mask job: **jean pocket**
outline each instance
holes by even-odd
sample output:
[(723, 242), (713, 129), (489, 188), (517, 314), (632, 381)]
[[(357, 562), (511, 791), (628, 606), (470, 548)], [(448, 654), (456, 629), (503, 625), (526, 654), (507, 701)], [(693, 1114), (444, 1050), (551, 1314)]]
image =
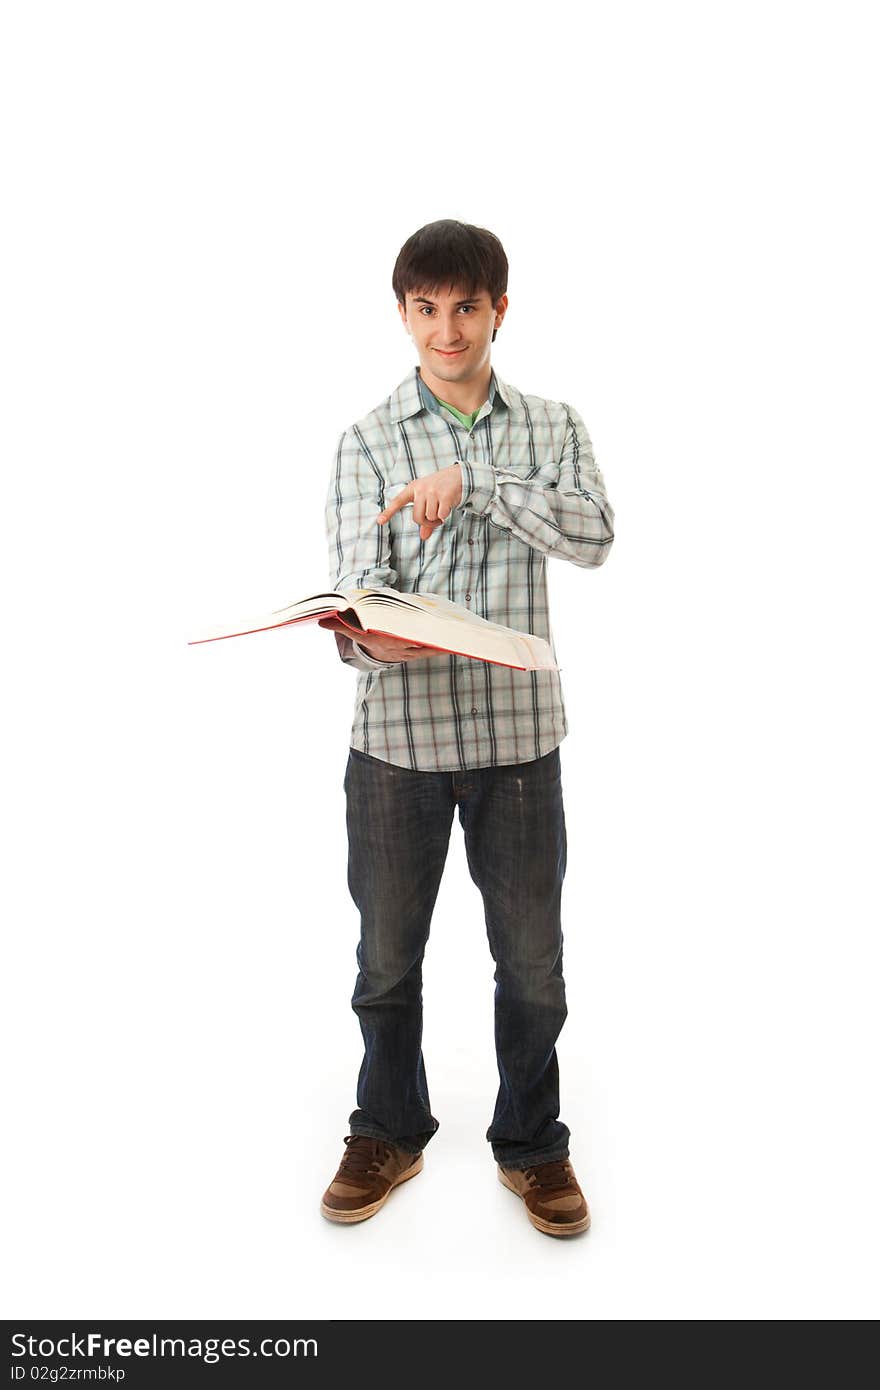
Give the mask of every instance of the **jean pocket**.
[(353, 747), (349, 747), (349, 763), (353, 760), (374, 761), (370, 756)]

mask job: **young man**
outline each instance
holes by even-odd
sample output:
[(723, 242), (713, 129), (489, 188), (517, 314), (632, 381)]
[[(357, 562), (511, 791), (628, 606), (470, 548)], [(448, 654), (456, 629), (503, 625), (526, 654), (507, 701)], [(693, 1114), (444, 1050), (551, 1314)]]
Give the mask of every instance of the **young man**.
[[(567, 856), (559, 747), (568, 730), (558, 671), (516, 671), (382, 636), (355, 642), (337, 619), (329, 619), (342, 661), (360, 672), (346, 775), (349, 889), (360, 914), (359, 968), (352, 1002), (366, 1044), (345, 1153), (320, 1207), (330, 1221), (357, 1222), (375, 1214), (395, 1187), (422, 1171), (422, 1152), (439, 1126), (431, 1111), (422, 1049), (422, 962), (457, 806), (471, 875), (481, 892), (495, 973), (495, 1039), (500, 1085), (488, 1135), (501, 1181), (522, 1198), (533, 1226), (553, 1236), (586, 1230), (590, 1212), (569, 1160), (569, 1128), (560, 1121), (556, 1041), (566, 1016), (560, 901)], [(338, 444), (325, 507), (332, 588), (377, 587), (440, 593), (483, 618), (551, 639), (545, 561), (554, 556), (585, 568), (603, 564), (613, 542), (613, 514), (584, 423), (574, 407), (523, 393), (501, 381), (490, 364), (491, 345), (507, 311), (507, 260), (499, 239), (484, 229), (446, 219), (420, 228), (400, 250), (392, 278), (400, 315), (420, 363), (375, 410), (343, 432)]]

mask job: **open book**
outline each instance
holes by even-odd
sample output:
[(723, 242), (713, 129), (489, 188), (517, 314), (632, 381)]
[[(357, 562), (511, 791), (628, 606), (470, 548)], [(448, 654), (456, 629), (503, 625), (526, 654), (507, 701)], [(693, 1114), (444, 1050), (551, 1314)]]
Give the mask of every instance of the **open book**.
[(336, 615), (356, 640), (371, 633), (403, 638), (445, 652), (523, 670), (558, 670), (550, 644), (543, 638), (488, 621), (437, 594), (427, 593), (405, 593), (390, 588), (345, 590), (316, 594), (262, 617), (223, 626), (189, 642), (193, 645)]

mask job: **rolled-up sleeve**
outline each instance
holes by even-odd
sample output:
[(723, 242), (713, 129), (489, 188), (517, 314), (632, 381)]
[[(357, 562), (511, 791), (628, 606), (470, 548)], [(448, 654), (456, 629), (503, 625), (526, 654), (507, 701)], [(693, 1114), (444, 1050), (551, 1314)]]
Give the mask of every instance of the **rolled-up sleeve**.
[(603, 476), (595, 461), (591, 440), (581, 416), (573, 407), (565, 405), (567, 421), (562, 453), (554, 469), (542, 469), (540, 477), (530, 481), (494, 468), (490, 463), (459, 460), (462, 470), (462, 509), (485, 516), (546, 556), (562, 558), (582, 567), (597, 567), (606, 559), (614, 539), (614, 513), (607, 497)]

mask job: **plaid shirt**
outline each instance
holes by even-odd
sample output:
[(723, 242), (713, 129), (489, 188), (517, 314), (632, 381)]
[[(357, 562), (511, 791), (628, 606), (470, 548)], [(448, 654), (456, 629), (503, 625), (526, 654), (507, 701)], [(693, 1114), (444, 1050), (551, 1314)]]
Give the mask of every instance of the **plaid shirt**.
[[(489, 620), (544, 637), (553, 647), (546, 579), (546, 557), (556, 557), (586, 568), (603, 564), (613, 541), (614, 516), (584, 422), (572, 406), (519, 392), (492, 372), (489, 395), (470, 432), (439, 402), (414, 369), (387, 399), (341, 434), (324, 510), (333, 589), (391, 587), (404, 592), (436, 592)], [(569, 732), (558, 671), (518, 671), (452, 654), (398, 663), (373, 661), (353, 640), (336, 633), (340, 658), (359, 672), (350, 746), (392, 764), (419, 771), (450, 771), (531, 761), (551, 752)], [(425, 542), (408, 506), (380, 527), (374, 519), (412, 480), (458, 462), (462, 465), (462, 501)]]

